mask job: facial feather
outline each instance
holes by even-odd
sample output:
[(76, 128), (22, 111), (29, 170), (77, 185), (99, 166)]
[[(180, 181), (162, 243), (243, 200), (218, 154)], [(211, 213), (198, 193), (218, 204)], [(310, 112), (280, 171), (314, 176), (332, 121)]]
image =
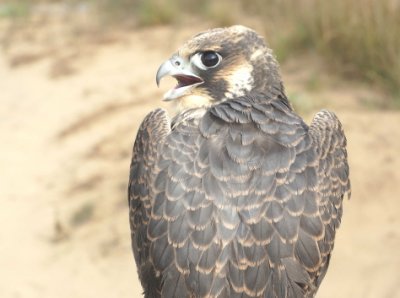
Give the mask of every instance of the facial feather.
[[(192, 108), (209, 106), (226, 100), (249, 94), (252, 92), (262, 92), (274, 87), (282, 88), (278, 64), (270, 49), (268, 48), (263, 39), (254, 31), (243, 26), (233, 26), (228, 28), (219, 28), (206, 31), (195, 36), (184, 44), (176, 53), (173, 57), (178, 56), (182, 64), (178, 66), (184, 70), (185, 68), (191, 71), (193, 75), (204, 81), (178, 97), (176, 101), (177, 106), (180, 111)], [(197, 64), (203, 63), (202, 55), (208, 52), (213, 52), (220, 57), (220, 62), (214, 67), (209, 67)]]

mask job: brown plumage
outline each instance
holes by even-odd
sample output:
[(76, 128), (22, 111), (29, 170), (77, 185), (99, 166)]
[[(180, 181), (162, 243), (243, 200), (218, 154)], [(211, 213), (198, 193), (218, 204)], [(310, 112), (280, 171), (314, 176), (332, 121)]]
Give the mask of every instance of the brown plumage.
[(342, 200), (345, 193), (350, 191), (345, 137), (340, 122), (334, 114), (325, 110), (318, 113), (309, 127), (294, 112), (285, 95), (276, 60), (261, 38), (253, 31), (241, 26), (210, 30), (195, 36), (165, 63), (161, 66), (157, 75), (157, 83), (164, 75), (173, 75), (178, 81), (177, 87), (166, 94), (165, 100), (175, 100), (182, 109), (171, 121), (165, 110), (158, 109), (150, 113), (141, 124), (134, 145), (129, 184), (129, 199), (132, 245), (140, 279), (147, 297), (313, 297), (327, 270), (336, 232), (342, 215)]

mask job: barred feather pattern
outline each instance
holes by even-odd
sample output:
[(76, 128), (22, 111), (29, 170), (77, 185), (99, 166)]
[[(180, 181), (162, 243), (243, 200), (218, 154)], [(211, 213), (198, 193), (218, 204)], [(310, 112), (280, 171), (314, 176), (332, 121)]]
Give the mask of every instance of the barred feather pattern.
[(150, 193), (150, 182), (152, 179), (152, 171), (158, 155), (159, 145), (165, 137), (170, 131), (170, 122), (166, 112), (161, 109), (156, 109), (147, 115), (143, 121), (138, 131), (133, 149), (129, 180), (128, 193), (129, 215), (132, 245), (132, 248), (137, 266), (139, 275), (146, 297), (160, 297), (161, 289), (161, 278), (155, 275), (155, 269), (149, 257), (150, 242), (147, 236), (147, 228), (151, 214), (152, 205), (152, 201)]
[(147, 297), (313, 297), (325, 274), (342, 213), (342, 201), (344, 194), (350, 190), (345, 137), (339, 121), (334, 114), (323, 110), (317, 114), (309, 128), (293, 111), (280, 90), (274, 89), (267, 93), (250, 95), (226, 101), (210, 107), (201, 117), (175, 119), (172, 131), (165, 112), (159, 109), (151, 113), (144, 121), (138, 133), (134, 148), (129, 187), (130, 217), (133, 249), (141, 281)]

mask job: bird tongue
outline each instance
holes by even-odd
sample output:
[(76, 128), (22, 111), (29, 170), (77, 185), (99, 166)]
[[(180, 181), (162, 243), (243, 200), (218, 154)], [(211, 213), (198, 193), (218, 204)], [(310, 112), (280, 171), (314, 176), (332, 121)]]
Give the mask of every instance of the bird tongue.
[(187, 86), (192, 85), (196, 83), (203, 82), (198, 78), (193, 76), (185, 75), (175, 75), (174, 77), (178, 82), (178, 83), (175, 87), (175, 89)]

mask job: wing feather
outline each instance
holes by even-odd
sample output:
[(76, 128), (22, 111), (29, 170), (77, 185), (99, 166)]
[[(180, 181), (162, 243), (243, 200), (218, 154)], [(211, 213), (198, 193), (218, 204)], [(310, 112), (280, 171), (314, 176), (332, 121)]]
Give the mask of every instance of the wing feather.
[[(143, 121), (138, 131), (133, 150), (132, 159), (130, 169), (128, 192), (129, 214), (131, 233), (132, 247), (138, 269), (138, 273), (144, 289), (145, 294), (151, 297), (159, 297), (161, 289), (160, 279), (155, 276), (154, 268), (150, 261), (150, 243), (147, 233), (147, 227), (149, 223), (151, 208), (154, 204), (152, 200), (150, 185), (152, 178), (153, 169), (159, 152), (158, 148), (165, 138), (170, 131), (170, 125), (166, 110), (158, 109), (149, 113)], [(156, 223), (153, 230), (155, 235), (166, 234), (166, 228)], [(159, 178), (158, 188), (163, 189), (163, 180)]]
[[(137, 264), (145, 264), (147, 272), (153, 272), (153, 281), (146, 282), (154, 286), (167, 297), (207, 296), (216, 297), (313, 297), (327, 269), (335, 235), (342, 213), (342, 197), (350, 189), (345, 138), (340, 123), (333, 114), (325, 111), (318, 113), (309, 128), (292, 110), (285, 97), (274, 89), (273, 93), (242, 97), (215, 105), (208, 109), (203, 116), (190, 117), (190, 111), (186, 112), (181, 121), (175, 121), (171, 131), (164, 112), (159, 112), (145, 119), (137, 138), (131, 170), (130, 195), (131, 223), (133, 243)], [(173, 285), (171, 289), (164, 289), (163, 284)]]

